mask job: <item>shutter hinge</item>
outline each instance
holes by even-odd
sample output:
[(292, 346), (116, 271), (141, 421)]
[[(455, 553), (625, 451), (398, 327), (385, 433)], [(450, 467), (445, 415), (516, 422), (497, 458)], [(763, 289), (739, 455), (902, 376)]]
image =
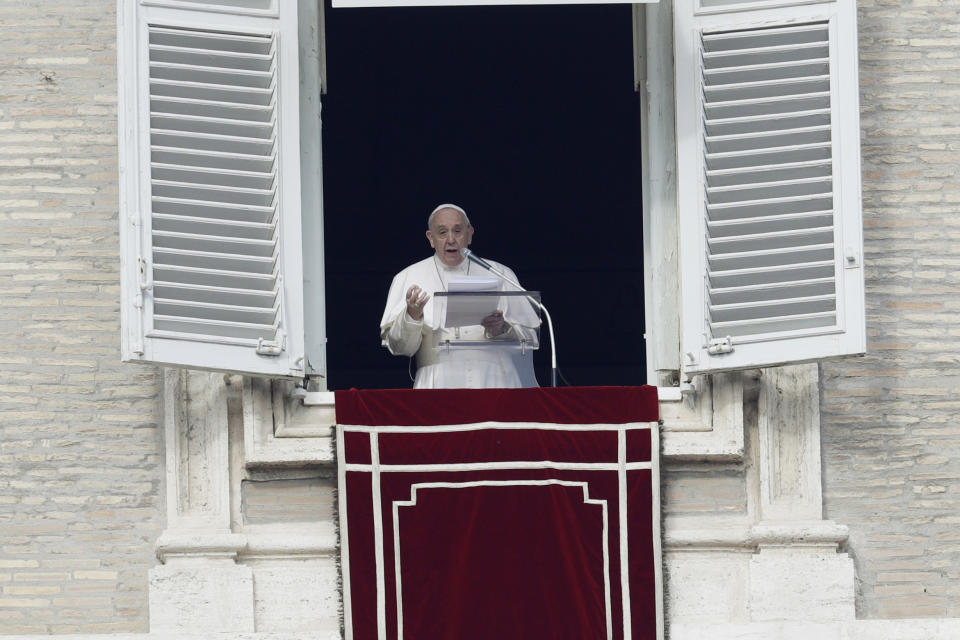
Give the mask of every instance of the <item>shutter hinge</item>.
[(277, 356), (281, 354), (285, 348), (285, 334), (281, 332), (277, 335), (277, 339), (273, 341), (264, 340), (263, 338), (259, 338), (256, 349), (256, 353), (260, 355), (271, 356)]
[(707, 348), (707, 353), (710, 355), (719, 355), (733, 352), (734, 349), (731, 336), (721, 338), (711, 339)]
[(131, 347), (132, 354), (142, 357), (144, 353), (143, 337), (141, 333), (144, 313), (144, 292), (150, 289), (151, 287), (147, 280), (147, 264), (144, 257), (137, 255), (136, 280), (137, 288), (134, 298), (134, 306), (138, 312), (138, 330), (133, 339)]
[(136, 301), (138, 308), (142, 306), (142, 293), (152, 289), (152, 283), (149, 282), (147, 278), (147, 261), (141, 256), (137, 256), (137, 284), (138, 290)]

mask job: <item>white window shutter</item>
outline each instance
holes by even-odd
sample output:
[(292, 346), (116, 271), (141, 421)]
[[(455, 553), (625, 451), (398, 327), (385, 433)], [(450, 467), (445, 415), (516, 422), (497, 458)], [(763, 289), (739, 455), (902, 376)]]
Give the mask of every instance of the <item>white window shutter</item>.
[(678, 198), (680, 229), (682, 308), (682, 367), (691, 373), (769, 366), (865, 352), (865, 331), (860, 184), (856, 11), (854, 0), (808, 4), (775, 1), (746, 4), (736, 0), (679, 0), (675, 5), (675, 47), (677, 110)]
[(300, 97), (297, 2), (274, 0), (132, 0), (119, 3), (118, 55), (121, 172), (122, 344), (123, 360), (274, 376), (300, 377), (317, 371), (307, 369), (301, 236)]

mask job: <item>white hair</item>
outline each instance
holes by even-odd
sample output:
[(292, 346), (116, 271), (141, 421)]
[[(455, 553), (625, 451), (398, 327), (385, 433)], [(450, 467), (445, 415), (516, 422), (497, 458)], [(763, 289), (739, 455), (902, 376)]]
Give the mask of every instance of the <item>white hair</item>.
[(454, 204), (447, 203), (437, 206), (429, 215), (427, 228), (432, 229), (432, 224), (437, 213), (446, 209), (451, 209), (459, 212), (462, 216), (467, 226), (472, 226), (468, 216), (464, 209)]

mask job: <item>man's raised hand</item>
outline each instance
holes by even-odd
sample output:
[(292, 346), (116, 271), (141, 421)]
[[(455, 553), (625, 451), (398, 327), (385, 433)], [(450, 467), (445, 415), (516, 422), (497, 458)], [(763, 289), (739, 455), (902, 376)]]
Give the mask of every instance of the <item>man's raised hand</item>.
[(430, 298), (429, 294), (424, 291), (417, 285), (413, 285), (407, 290), (406, 297), (407, 313), (413, 320), (421, 320), (423, 317), (423, 307)]

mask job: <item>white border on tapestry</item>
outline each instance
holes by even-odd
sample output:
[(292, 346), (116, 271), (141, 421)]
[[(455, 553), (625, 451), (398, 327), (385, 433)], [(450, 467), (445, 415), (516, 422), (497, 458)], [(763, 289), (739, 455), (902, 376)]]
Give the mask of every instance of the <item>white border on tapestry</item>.
[[(439, 463), (406, 465), (402, 464), (378, 464), (377, 468), (381, 472), (430, 472), (449, 471), (453, 472), (499, 470), (531, 470), (544, 469), (610, 471), (619, 471), (622, 467), (616, 463), (582, 463), (547, 461), (498, 461), (494, 462), (462, 463)], [(623, 467), (625, 471), (652, 469), (651, 462), (624, 463)], [(358, 463), (351, 463), (346, 465), (346, 471), (361, 471), (372, 472), (373, 465)]]
[(380, 489), (379, 452), (378, 434), (375, 432), (370, 434), (371, 460), (372, 471), (371, 476), (372, 498), (372, 509), (374, 525), (374, 545), (377, 591), (376, 595), (378, 640), (385, 640), (386, 636), (385, 595), (385, 572), (383, 552), (383, 542), (382, 503)]
[(626, 475), (626, 431), (621, 429), (618, 433), (618, 486), (620, 569), (623, 628), (624, 638), (632, 638), (632, 617), (630, 593), (628, 546), (627, 488)]
[(399, 523), (399, 506), (417, 506), (417, 489), (442, 488), (461, 488), (483, 486), (549, 486), (553, 485), (579, 487), (583, 490), (584, 504), (600, 505), (602, 512), (602, 543), (604, 591), (607, 640), (612, 640), (612, 617), (609, 556), (609, 530), (607, 501), (589, 498), (588, 482), (565, 481), (556, 479), (546, 480), (519, 480), (509, 481), (482, 480), (459, 483), (441, 482), (417, 483), (411, 485), (411, 499), (407, 501), (392, 501), (396, 596), (397, 600), (398, 639), (403, 637), (403, 625)]
[(601, 423), (572, 424), (566, 423), (505, 422), (486, 421), (476, 423), (449, 425), (374, 426), (364, 425), (340, 425), (341, 428), (351, 431), (365, 433), (423, 433), (473, 431), (489, 429), (507, 430), (514, 429), (528, 429), (532, 428), (544, 430), (579, 431), (608, 431), (626, 428), (632, 429), (641, 428), (650, 428), (651, 422), (636, 422), (611, 424)]

